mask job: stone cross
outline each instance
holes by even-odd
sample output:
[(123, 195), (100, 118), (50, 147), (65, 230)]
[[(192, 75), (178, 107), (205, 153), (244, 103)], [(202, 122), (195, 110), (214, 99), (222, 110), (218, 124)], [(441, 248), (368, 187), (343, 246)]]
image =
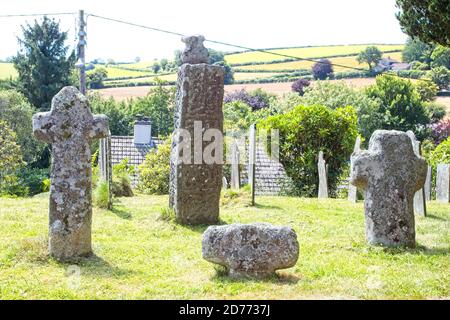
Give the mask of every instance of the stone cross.
[(239, 165), (240, 157), (238, 145), (236, 141), (234, 141), (231, 147), (231, 189), (235, 189), (236, 190), (240, 188), (240, 176)]
[(366, 190), (365, 201), (366, 235), (369, 244), (380, 244), (386, 246), (415, 246), (415, 227), (413, 207), (413, 194), (423, 186), (426, 176), (427, 165), (425, 160), (414, 153), (410, 137), (405, 132), (397, 131), (377, 130), (372, 134), (369, 144), (369, 149), (352, 155), (351, 160), (351, 183), (359, 188)]
[(74, 87), (65, 87), (52, 99), (51, 111), (38, 113), (33, 116), (33, 132), (36, 138), (52, 144), (52, 158), (49, 215), (49, 251), (51, 256), (63, 261), (88, 255), (92, 253), (91, 242), (91, 230), (92, 210), (91, 187), (92, 178), (90, 142), (94, 139), (108, 136), (108, 118), (104, 115), (92, 115), (86, 98)]
[[(221, 136), (212, 136), (215, 142), (223, 137), (223, 119), (222, 106), (224, 91), (224, 70), (221, 66), (207, 65), (209, 59), (207, 50), (203, 45), (204, 38), (200, 36), (183, 37), (186, 47), (181, 56), (183, 63), (179, 70), (178, 75), (175, 112), (174, 113), (174, 131), (170, 164), (171, 170), (170, 176), (169, 205), (174, 209), (178, 222), (185, 224), (213, 224), (218, 222), (220, 194), (222, 183), (222, 171), (223, 159), (209, 163), (202, 157), (206, 152), (211, 140), (205, 138), (207, 132), (214, 132)], [(223, 139), (219, 148), (214, 151), (222, 156), (223, 150)], [(189, 141), (187, 149), (185, 138)]]
[(327, 166), (325, 161), (323, 157), (323, 153), (321, 150), (319, 153), (318, 163), (319, 183), (318, 198), (328, 198), (328, 192), (327, 173)]
[[(426, 207), (425, 194), (424, 185), (422, 185), (421, 189), (416, 192), (414, 196), (414, 212), (419, 215), (426, 216)], [(417, 140), (413, 132), (411, 131), (407, 131), (408, 136), (410, 137), (414, 152), (417, 156), (421, 156), (420, 145), (420, 141)]]
[(442, 163), (437, 165), (436, 186), (436, 200), (441, 201), (439, 202), (449, 203), (450, 201), (450, 164), (442, 164)]
[(427, 173), (427, 175), (424, 188), (425, 193), (425, 197), (426, 201), (431, 201), (432, 182), (432, 167), (430, 166), (428, 166)]
[[(348, 201), (356, 203), (357, 201), (357, 188), (354, 186), (349, 182), (348, 193)], [(354, 147), (353, 153), (357, 153), (361, 150), (360, 148), (361, 140), (359, 136), (356, 139)]]

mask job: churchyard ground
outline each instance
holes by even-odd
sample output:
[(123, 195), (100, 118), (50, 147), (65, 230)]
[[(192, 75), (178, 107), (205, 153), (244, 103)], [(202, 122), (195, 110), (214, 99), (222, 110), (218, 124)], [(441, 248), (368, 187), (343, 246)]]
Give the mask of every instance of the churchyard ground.
[(331, 199), (325, 200), (283, 197), (257, 197), (255, 207), (248, 206), (248, 199), (243, 196), (221, 203), (221, 223), (249, 223), (257, 221), (294, 227), (300, 246), (300, 255), (295, 267), (277, 272), (278, 276), (265, 280), (233, 280), (225, 276), (223, 271), (201, 258), (201, 238), (206, 226), (188, 227), (161, 218), (161, 213), (168, 203), (168, 196), (139, 196), (116, 199), (113, 211), (93, 209), (93, 242), (94, 256), (81, 259), (76, 266), (66, 263), (59, 263), (47, 255), (48, 211), (48, 193), (30, 198), (0, 198), (0, 299), (252, 299), (341, 299), (422, 299), (448, 299), (450, 295), (450, 262), (448, 258), (450, 243), (450, 221), (447, 204), (428, 203), (428, 218), (416, 216), (417, 247), (413, 249), (392, 249), (370, 246), (365, 241), (363, 203), (352, 204), (345, 200)]

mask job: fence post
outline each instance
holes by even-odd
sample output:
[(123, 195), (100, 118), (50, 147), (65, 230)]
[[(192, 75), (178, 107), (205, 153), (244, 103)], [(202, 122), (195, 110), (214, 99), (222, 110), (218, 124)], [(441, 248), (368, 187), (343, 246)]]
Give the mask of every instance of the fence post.
[(255, 181), (256, 159), (256, 124), (252, 124), (250, 127), (249, 132), (249, 154), (248, 175), (248, 179), (251, 190), (251, 205), (254, 206), (255, 204)]

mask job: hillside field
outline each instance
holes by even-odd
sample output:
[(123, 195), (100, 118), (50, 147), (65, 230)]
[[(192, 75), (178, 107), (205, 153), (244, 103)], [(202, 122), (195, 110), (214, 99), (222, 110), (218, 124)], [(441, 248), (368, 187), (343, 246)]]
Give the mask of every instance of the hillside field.
[(300, 247), (299, 260), (293, 268), (278, 271), (277, 275), (267, 280), (232, 280), (225, 276), (222, 269), (202, 259), (201, 250), (202, 234), (207, 226), (184, 226), (160, 218), (160, 211), (168, 205), (168, 196), (139, 196), (117, 199), (113, 211), (93, 209), (93, 249), (96, 255), (79, 260), (76, 274), (71, 264), (57, 262), (47, 255), (48, 210), (48, 193), (30, 198), (0, 199), (0, 299), (270, 299), (450, 299), (450, 262), (448, 258), (450, 245), (449, 205), (432, 202), (428, 205), (428, 217), (416, 217), (417, 248), (413, 249), (392, 249), (370, 246), (365, 241), (363, 203), (352, 204), (346, 200), (330, 199), (325, 200), (283, 197), (256, 197), (256, 207), (250, 207), (246, 198), (238, 198), (221, 205), (221, 224), (266, 222), (276, 225), (289, 225), (296, 231)]

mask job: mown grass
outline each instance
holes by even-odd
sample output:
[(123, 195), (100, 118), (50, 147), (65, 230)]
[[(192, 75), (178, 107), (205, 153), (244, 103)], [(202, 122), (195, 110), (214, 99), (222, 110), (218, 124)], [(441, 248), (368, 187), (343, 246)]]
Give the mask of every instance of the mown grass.
[(140, 196), (118, 199), (113, 211), (95, 209), (93, 216), (93, 243), (95, 255), (81, 260), (75, 265), (59, 263), (48, 257), (46, 248), (48, 200), (46, 196), (22, 199), (0, 199), (0, 299), (228, 299), (232, 298), (253, 299), (350, 298), (374, 299), (383, 298), (449, 298), (450, 268), (449, 250), (450, 244), (449, 225), (450, 205), (434, 203), (429, 204), (429, 218), (417, 217), (417, 235), (418, 247), (414, 249), (389, 249), (368, 246), (365, 241), (362, 203), (352, 204), (344, 200), (319, 200), (281, 197), (257, 197), (257, 206), (248, 207), (248, 199), (228, 196), (228, 201), (223, 201), (220, 218), (224, 223), (264, 221), (279, 225), (290, 225), (297, 231), (301, 254), (295, 267), (277, 272), (277, 276), (265, 281), (250, 280), (238, 281), (227, 278), (221, 270), (201, 258), (201, 238), (206, 226), (183, 226), (163, 217), (168, 200), (166, 196)]
[[(302, 60), (304, 61), (297, 61), (278, 63), (269, 64), (255, 65), (241, 66), (236, 68), (246, 70), (265, 70), (269, 71), (286, 70), (294, 70), (305, 69), (310, 70), (315, 62)], [(351, 67), (356, 68), (368, 69), (367, 64), (364, 63), (360, 64), (357, 60), (357, 55), (353, 56), (332, 58), (328, 59), (333, 63)], [(389, 57), (398, 61), (402, 61), (402, 56), (401, 52), (384, 53), (382, 56), (386, 58)], [(346, 68), (339, 66), (333, 66), (333, 72), (345, 72), (352, 71), (352, 69)]]
[(16, 78), (17, 76), (17, 72), (12, 63), (0, 63), (0, 79), (6, 79), (11, 78), (9, 77)]
[[(306, 58), (328, 57), (330, 56), (350, 54), (357, 54), (371, 44), (365, 45), (350, 45), (328, 46), (307, 47), (297, 48), (290, 48), (274, 50), (266, 50), (268, 51), (278, 53)], [(284, 57), (278, 57), (274, 55), (262, 52), (252, 51), (254, 52), (246, 52), (227, 55), (225, 57), (226, 62), (233, 64), (253, 62), (266, 62), (276, 60), (282, 60)], [(376, 45), (381, 51), (402, 50), (405, 45)]]

